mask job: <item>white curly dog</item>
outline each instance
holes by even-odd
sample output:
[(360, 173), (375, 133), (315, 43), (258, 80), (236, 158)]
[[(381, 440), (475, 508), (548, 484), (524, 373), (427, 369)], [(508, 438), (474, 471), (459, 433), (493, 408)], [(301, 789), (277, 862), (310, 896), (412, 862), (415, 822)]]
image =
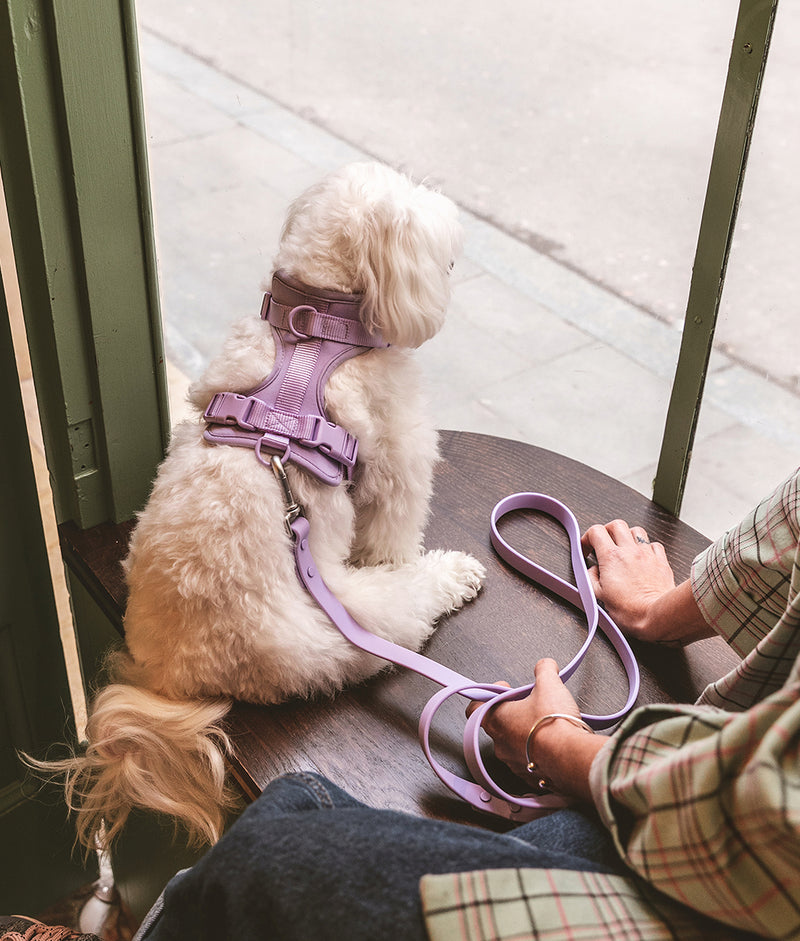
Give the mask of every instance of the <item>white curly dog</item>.
[[(91, 707), (85, 755), (48, 765), (66, 773), (67, 798), (77, 813), (79, 838), (89, 846), (103, 821), (109, 844), (134, 807), (148, 808), (181, 820), (193, 842), (215, 841), (220, 835), (226, 801), (224, 754), (231, 747), (221, 724), (234, 699), (267, 704), (318, 692), (329, 693), (379, 672), (386, 664), (347, 642), (300, 585), (284, 520), (284, 494), (277, 480), (248, 447), (216, 445), (206, 440), (203, 413), (216, 393), (253, 391), (270, 374), (277, 351), (270, 325), (253, 315), (234, 327), (220, 354), (188, 394), (197, 416), (179, 424), (134, 532), (125, 566), (129, 591), (125, 625), (126, 647), (110, 660), (111, 684), (100, 690)], [(334, 487), (288, 461), (289, 484), (311, 523), (311, 546), (320, 574), (356, 621), (377, 635), (418, 651), (439, 617), (476, 596), (485, 574), (480, 562), (460, 551), (422, 550), (437, 449), (436, 433), (427, 417), (412, 351), (441, 329), (450, 297), (450, 271), (462, 243), (456, 207), (448, 198), (380, 164), (360, 163), (345, 167), (303, 193), (289, 208), (274, 268), (315, 289), (362, 295), (359, 317), (365, 329), (390, 344), (369, 349), (337, 366), (324, 387), (326, 416), (358, 439), (358, 460), (351, 480)]]

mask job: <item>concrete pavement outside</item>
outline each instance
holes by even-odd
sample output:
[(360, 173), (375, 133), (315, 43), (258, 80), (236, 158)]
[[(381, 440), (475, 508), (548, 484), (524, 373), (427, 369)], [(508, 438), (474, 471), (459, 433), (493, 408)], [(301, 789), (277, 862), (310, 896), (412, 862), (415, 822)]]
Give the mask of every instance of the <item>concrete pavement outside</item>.
[[(617, 477), (649, 495), (658, 454), (680, 336), (677, 323), (652, 313), (483, 216), (465, 209), (466, 252), (455, 272), (454, 300), (445, 330), (419, 351), (438, 425), (514, 437), (564, 453)], [(195, 375), (214, 352), (231, 319), (258, 313), (261, 281), (267, 276), (287, 202), (321, 174), (366, 153), (208, 61), (199, 51), (181, 47), (181, 36), (166, 38), (151, 27), (155, 13), (144, 11), (141, 43), (167, 347), (177, 390), (186, 375)], [(800, 432), (800, 410), (792, 384), (771, 381), (737, 357), (718, 352), (714, 358), (682, 517), (711, 536), (735, 521), (771, 486), (796, 466)], [(535, 475), (522, 485), (535, 490)]]

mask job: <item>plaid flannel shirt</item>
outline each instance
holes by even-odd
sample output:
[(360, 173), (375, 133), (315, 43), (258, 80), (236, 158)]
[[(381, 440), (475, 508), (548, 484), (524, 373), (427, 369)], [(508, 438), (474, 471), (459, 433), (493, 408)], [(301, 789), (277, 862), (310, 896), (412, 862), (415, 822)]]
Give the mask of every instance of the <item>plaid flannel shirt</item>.
[(800, 938), (800, 560), (800, 469), (739, 525), (694, 560), (691, 579), (694, 597), (707, 622), (743, 657), (737, 669), (708, 687), (695, 705), (646, 706), (633, 712), (603, 747), (592, 765), (591, 783), (596, 805), (632, 875), (628, 877), (554, 870), (503, 870), (423, 877), (420, 889), (430, 941), (457, 939), (577, 939), (736, 938), (741, 937)]

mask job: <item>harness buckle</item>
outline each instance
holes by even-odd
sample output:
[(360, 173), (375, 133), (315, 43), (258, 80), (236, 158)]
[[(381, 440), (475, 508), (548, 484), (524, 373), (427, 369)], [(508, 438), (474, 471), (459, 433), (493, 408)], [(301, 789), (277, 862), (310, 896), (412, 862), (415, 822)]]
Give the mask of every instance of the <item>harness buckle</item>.
[(358, 450), (358, 439), (339, 426), (314, 415), (314, 421), (312, 428), (299, 440), (303, 445), (317, 449), (343, 465), (348, 473), (352, 470), (356, 463)]
[(281, 458), (277, 455), (272, 455), (270, 459), (270, 466), (276, 478), (282, 487), (286, 506), (286, 513), (284, 517), (284, 524), (290, 538), (294, 539), (294, 533), (290, 526), (295, 520), (304, 515), (304, 508), (296, 501), (292, 491)]
[(250, 421), (254, 409), (262, 403), (250, 396), (237, 393), (224, 392), (215, 394), (204, 413), (204, 418), (207, 422), (229, 426), (236, 425), (249, 431), (257, 431), (257, 426)]

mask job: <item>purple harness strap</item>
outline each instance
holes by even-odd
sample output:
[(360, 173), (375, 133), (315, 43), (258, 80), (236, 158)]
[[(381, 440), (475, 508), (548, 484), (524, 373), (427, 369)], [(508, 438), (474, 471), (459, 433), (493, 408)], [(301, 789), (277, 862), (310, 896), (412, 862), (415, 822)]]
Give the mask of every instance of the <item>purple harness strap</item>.
[(214, 395), (204, 415), (208, 425), (203, 437), (209, 442), (254, 448), (257, 457), (263, 464), (262, 449), (282, 455), (284, 461), (293, 460), (327, 484), (335, 486), (344, 478), (349, 479), (357, 458), (357, 439), (343, 428), (328, 420), (324, 408), (324, 386), (334, 369), (345, 361), (370, 349), (388, 346), (380, 336), (370, 334), (359, 319), (362, 296), (310, 288), (280, 270), (273, 277), (271, 293), (265, 295), (260, 316), (272, 326), (276, 348), (275, 364), (269, 375), (257, 388), (246, 394), (223, 392)]
[[(522, 699), (533, 689), (533, 683), (514, 689), (491, 684), (477, 683), (425, 656), (376, 636), (359, 625), (332, 593), (320, 576), (309, 549), (309, 523), (292, 497), (279, 459), (272, 458), (272, 468), (283, 486), (289, 511), (285, 520), (293, 538), (297, 571), (301, 582), (347, 640), (366, 652), (415, 671), (441, 685), (443, 689), (432, 697), (422, 711), (419, 724), (419, 736), (423, 750), (435, 773), (449, 788), (475, 808), (521, 823), (565, 805), (567, 801), (561, 796), (547, 793), (518, 796), (506, 792), (490, 776), (480, 755), (479, 733), (488, 711), (502, 701)], [(640, 679), (637, 662), (624, 636), (596, 602), (580, 547), (580, 531), (575, 517), (565, 505), (550, 497), (533, 493), (519, 493), (505, 498), (496, 505), (491, 516), (491, 541), (498, 554), (514, 568), (585, 612), (588, 628), (586, 640), (571, 662), (559, 672), (565, 681), (577, 670), (599, 626), (617, 652), (626, 672), (629, 690), (626, 703), (618, 712), (607, 715), (583, 715), (584, 720), (595, 729), (607, 728), (617, 723), (630, 711), (638, 695)], [(576, 587), (537, 565), (511, 547), (499, 533), (498, 522), (504, 515), (522, 509), (533, 509), (554, 517), (567, 531)], [(462, 778), (444, 768), (433, 756), (430, 745), (430, 730), (435, 713), (453, 694), (482, 702), (466, 722), (463, 738), (464, 756), (474, 781)]]

